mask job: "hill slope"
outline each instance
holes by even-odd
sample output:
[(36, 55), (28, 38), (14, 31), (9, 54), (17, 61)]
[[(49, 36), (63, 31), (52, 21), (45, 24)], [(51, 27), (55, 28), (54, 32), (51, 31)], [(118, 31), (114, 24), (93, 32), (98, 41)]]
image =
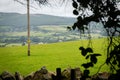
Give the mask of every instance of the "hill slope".
[[(27, 46), (18, 46), (8, 47), (0, 48), (0, 74), (2, 71), (6, 71), (6, 70), (14, 73), (15, 72), (17, 71), (25, 75), (30, 73), (39, 69), (43, 66), (46, 66), (48, 70), (56, 71), (54, 70), (58, 67), (59, 67), (63, 69), (70, 67), (81, 67), (82, 70), (81, 64), (84, 62), (87, 62), (83, 56), (81, 56), (79, 49), (80, 45), (81, 46), (87, 47), (88, 43), (88, 40), (79, 40), (81, 41), (64, 42), (57, 43), (51, 44), (32, 45), (31, 46), (31, 55), (29, 58), (27, 55)], [(92, 45), (94, 49), (94, 53), (100, 53), (103, 55), (97, 58), (99, 58), (98, 62), (95, 66), (95, 68), (90, 68), (92, 74), (96, 73), (96, 72), (101, 64), (105, 62), (104, 61), (106, 57), (104, 50), (105, 50), (105, 46), (101, 45), (103, 44), (107, 44), (108, 43), (104, 41), (106, 41), (105, 38), (101, 38), (103, 39), (96, 39), (92, 40)], [(102, 66), (102, 71), (105, 71), (109, 69), (107, 68), (109, 67), (105, 66), (103, 68)]]
[[(31, 26), (35, 26), (48, 25), (66, 25), (73, 24), (75, 22), (75, 18), (61, 17), (48, 15), (38, 14), (32, 14), (30, 15), (31, 19), (30, 17), (31, 22)], [(11, 13), (2, 13), (1, 11), (0, 16), (0, 25), (5, 26), (26, 26), (27, 22), (27, 15), (25, 14)]]

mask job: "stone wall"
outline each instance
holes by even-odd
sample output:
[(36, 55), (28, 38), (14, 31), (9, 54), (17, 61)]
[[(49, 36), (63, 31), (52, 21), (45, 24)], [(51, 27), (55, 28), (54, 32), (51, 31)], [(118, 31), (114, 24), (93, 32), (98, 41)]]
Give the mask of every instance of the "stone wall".
[[(62, 71), (60, 70), (62, 69), (58, 68), (58, 71), (54, 72), (50, 72), (44, 67), (41, 68), (41, 69), (30, 74), (24, 77), (19, 73), (17, 72), (14, 73), (16, 74), (12, 74), (6, 71), (2, 72), (0, 75), (0, 80), (82, 80), (80, 79), (83, 75), (81, 70), (79, 69), (81, 68), (76, 68), (74, 69), (68, 68)], [(108, 77), (111, 75), (109, 73), (105, 72), (101, 73), (99, 73), (94, 75), (89, 78), (86, 79), (88, 80), (108, 80)]]

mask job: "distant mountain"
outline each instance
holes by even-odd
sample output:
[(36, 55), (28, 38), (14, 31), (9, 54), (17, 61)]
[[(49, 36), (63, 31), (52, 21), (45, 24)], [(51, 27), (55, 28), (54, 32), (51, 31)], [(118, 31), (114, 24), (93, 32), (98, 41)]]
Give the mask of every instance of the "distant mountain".
[[(77, 40), (81, 38), (82, 39), (88, 39), (88, 31), (85, 31), (85, 34), (80, 36), (79, 32), (78, 30), (72, 31), (68, 31), (67, 28), (68, 24), (70, 26), (74, 24), (75, 21), (76, 23), (76, 18), (62, 17), (48, 15), (38, 14), (31, 14), (30, 16), (31, 24), (30, 28), (31, 36), (31, 42), (36, 43), (51, 43), (64, 41), (68, 41)], [(26, 14), (10, 13), (0, 13), (0, 43), (21, 43), (27, 41), (27, 16)], [(107, 35), (104, 29), (102, 24), (100, 23), (91, 22), (89, 25), (90, 25), (90, 29), (91, 37), (94, 38), (99, 38)]]
[[(76, 19), (75, 18), (65, 17), (61, 17), (48, 15), (40, 14), (31, 14), (30, 16), (31, 26), (35, 26), (48, 25), (69, 25), (74, 23)], [(27, 24), (27, 15), (26, 14), (12, 13), (6, 13), (0, 12), (0, 25), (3, 26), (26, 26)]]

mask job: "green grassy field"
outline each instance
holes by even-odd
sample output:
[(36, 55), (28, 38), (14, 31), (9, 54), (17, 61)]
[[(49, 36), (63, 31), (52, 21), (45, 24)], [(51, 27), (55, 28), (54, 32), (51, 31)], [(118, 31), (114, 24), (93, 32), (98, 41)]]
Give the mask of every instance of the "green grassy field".
[[(6, 70), (13, 73), (17, 71), (21, 73), (22, 75), (26, 75), (30, 73), (40, 69), (42, 66), (46, 66), (49, 71), (55, 71), (57, 67), (63, 68), (62, 69), (62, 70), (69, 67), (75, 68), (76, 67), (80, 67), (82, 69), (81, 65), (83, 62), (87, 62), (83, 56), (81, 56), (79, 49), (79, 47), (84, 45), (86, 48), (88, 44), (88, 40), (79, 40), (79, 41), (61, 42), (57, 43), (47, 44), (31, 45), (31, 56), (27, 56), (27, 46), (15, 46), (0, 48), (0, 74), (2, 71), (6, 71)], [(103, 64), (106, 57), (105, 50), (105, 46), (102, 45), (105, 44), (106, 44), (106, 39), (96, 39), (92, 40), (92, 43), (94, 50), (95, 53), (100, 53), (103, 55), (99, 57), (98, 63), (94, 68), (90, 68), (92, 74), (96, 73), (96, 72), (101, 64)], [(106, 65), (102, 67), (101, 71), (108, 71), (109, 69)]]

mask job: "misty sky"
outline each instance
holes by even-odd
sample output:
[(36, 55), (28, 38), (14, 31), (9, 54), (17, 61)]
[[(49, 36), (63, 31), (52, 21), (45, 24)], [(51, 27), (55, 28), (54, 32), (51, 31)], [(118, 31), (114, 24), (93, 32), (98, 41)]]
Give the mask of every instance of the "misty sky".
[[(72, 17), (76, 15), (73, 15), (73, 9), (71, 0), (69, 0), (69, 1), (64, 3), (63, 5), (61, 1), (62, 0), (49, 0), (50, 4), (43, 6), (44, 5), (40, 6), (36, 3), (35, 4), (34, 0), (29, 0), (31, 1), (31, 5), (30, 9), (31, 7), (30, 13), (33, 14), (33, 13), (36, 14), (46, 14), (60, 16), (65, 16)], [(13, 0), (0, 0), (0, 12), (15, 12), (25, 14), (27, 10), (26, 11), (26, 6), (27, 5), (23, 5)], [(25, 3), (26, 4), (26, 0), (18, 0)], [(118, 5), (118, 6), (120, 10), (120, 2)]]
[[(34, 14), (33, 13), (47, 14), (61, 16), (74, 16), (72, 12), (73, 10), (73, 6), (72, 8), (71, 2), (70, 2), (63, 4), (59, 1), (61, 0), (49, 0), (51, 1), (50, 4), (49, 4), (45, 6), (40, 6), (36, 4), (38, 3), (36, 3), (31, 0), (31, 8), (30, 13)], [(15, 12), (25, 14), (26, 12), (26, 5), (23, 5), (19, 3), (14, 1), (15, 0), (0, 0), (0, 12)], [(25, 0), (20, 0), (20, 1), (25, 3), (26, 4)]]

